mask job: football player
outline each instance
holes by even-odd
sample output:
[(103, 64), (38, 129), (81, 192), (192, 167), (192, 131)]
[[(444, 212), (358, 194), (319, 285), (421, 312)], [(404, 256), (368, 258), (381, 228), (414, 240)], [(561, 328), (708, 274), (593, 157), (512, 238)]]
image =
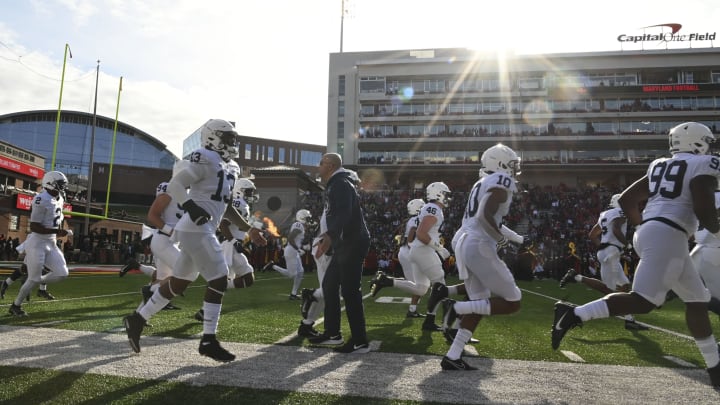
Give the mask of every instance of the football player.
[[(618, 292), (580, 306), (560, 301), (555, 306), (551, 335), (552, 348), (557, 349), (568, 330), (590, 320), (632, 313), (648, 313), (664, 303), (670, 289), (685, 303), (687, 325), (705, 361), (712, 385), (720, 389), (720, 356), (708, 316), (709, 291), (705, 286), (689, 255), (688, 238), (700, 226), (717, 237), (720, 231), (714, 196), (720, 174), (720, 158), (707, 154), (714, 137), (707, 125), (688, 121), (669, 130), (670, 157), (656, 159), (649, 166), (647, 174), (628, 187), (621, 195), (619, 203), (630, 224), (637, 227), (633, 239), (633, 245), (640, 259), (636, 269), (631, 292), (626, 293)], [(641, 213), (639, 206), (645, 199), (647, 203)]]
[[(695, 232), (694, 237), (696, 244), (690, 253), (691, 258), (694, 264), (710, 293), (711, 298), (707, 308), (714, 313), (720, 315), (720, 239), (706, 229), (702, 228)], [(720, 209), (720, 191), (715, 191), (715, 201), (716, 207)]]
[[(608, 209), (599, 214), (598, 220), (589, 233), (589, 238), (598, 248), (596, 255), (600, 264), (601, 281), (594, 278), (585, 277), (577, 273), (576, 269), (570, 269), (560, 281), (560, 288), (564, 287), (569, 282), (579, 282), (607, 295), (617, 291), (626, 292), (630, 291), (630, 282), (625, 274), (620, 260), (627, 243), (626, 237), (627, 227), (627, 220), (619, 206), (618, 201), (621, 194), (614, 194), (611, 198)], [(637, 323), (632, 315), (628, 314), (625, 318), (625, 328), (629, 330), (648, 330), (647, 326)]]
[[(397, 279), (380, 272), (371, 280), (371, 293), (374, 297), (383, 287), (396, 287), (413, 295), (422, 296), (426, 294), (432, 283), (439, 283), (445, 286), (444, 273), (441, 259), (445, 261), (450, 255), (449, 251), (440, 243), (440, 228), (444, 219), (443, 210), (450, 201), (450, 190), (444, 182), (433, 182), (426, 187), (426, 195), (427, 201), (422, 207), (417, 217), (417, 226), (414, 239), (410, 244), (409, 257), (411, 261), (414, 275), (414, 281), (406, 279)], [(422, 326), (422, 330), (433, 331), (443, 331), (441, 327), (435, 324), (435, 315), (437, 304), (429, 301), (426, 316)], [(450, 294), (458, 294), (457, 286), (448, 287)]]
[(477, 369), (462, 360), (463, 348), (470, 340), (475, 329), (483, 316), (515, 313), (520, 309), (521, 293), (515, 282), (513, 275), (505, 263), (498, 255), (497, 251), (509, 242), (522, 245), (524, 238), (505, 226), (501, 224), (502, 218), (508, 214), (514, 193), (517, 192), (516, 176), (520, 174), (520, 159), (512, 149), (502, 144), (498, 144), (489, 148), (482, 154), (480, 179), (473, 186), (468, 197), (461, 227), (455, 234), (452, 240), (459, 277), (463, 280), (469, 301), (459, 301), (446, 299), (444, 305), (446, 309), (444, 325), (452, 325), (456, 317), (460, 317), (460, 324), (447, 353), (441, 361), (441, 369), (446, 370), (472, 370)]
[[(43, 176), (42, 183), (43, 190), (34, 197), (31, 210), (30, 223), (31, 233), (24, 243), (26, 254), (25, 260), (28, 275), (12, 305), (8, 308), (10, 314), (16, 316), (24, 316), (28, 314), (20, 307), (25, 299), (37, 284), (58, 282), (67, 278), (69, 271), (63, 253), (57, 245), (57, 237), (72, 236), (72, 231), (64, 229), (64, 216), (62, 212), (64, 203), (64, 191), (67, 184), (67, 177), (59, 171), (50, 171)], [(45, 268), (50, 271), (43, 275)]]
[(162, 309), (174, 297), (181, 293), (201, 274), (207, 283), (203, 306), (204, 315), (203, 332), (199, 347), (199, 353), (221, 362), (233, 361), (236, 357), (221, 346), (216, 336), (223, 296), (227, 287), (228, 267), (215, 232), (224, 217), (249, 234), (254, 243), (264, 245), (266, 241), (257, 227), (248, 223), (232, 205), (232, 194), (239, 167), (233, 159), (237, 156), (237, 133), (228, 121), (217, 119), (210, 119), (200, 129), (202, 147), (190, 153), (187, 161), (173, 176), (167, 186), (167, 193), (184, 209), (185, 213), (175, 226), (173, 232), (182, 247), (171, 276), (165, 279), (143, 307), (122, 319), (133, 352), (140, 353), (140, 337), (147, 320)]
[(297, 210), (296, 216), (296, 220), (291, 226), (287, 239), (287, 243), (283, 252), (287, 268), (285, 268), (275, 265), (273, 261), (269, 261), (261, 270), (265, 272), (273, 269), (286, 277), (293, 279), (293, 283), (289, 299), (292, 300), (298, 300), (302, 299), (297, 294), (301, 284), (304, 273), (301, 257), (306, 251), (310, 250), (310, 246), (302, 244), (305, 237), (306, 227), (310, 227), (314, 226), (311, 213), (306, 209)]

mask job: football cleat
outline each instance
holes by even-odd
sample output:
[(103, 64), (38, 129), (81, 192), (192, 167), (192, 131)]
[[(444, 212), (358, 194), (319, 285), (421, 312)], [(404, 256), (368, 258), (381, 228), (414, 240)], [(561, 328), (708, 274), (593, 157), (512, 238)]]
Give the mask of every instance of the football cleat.
[(625, 320), (625, 329), (628, 330), (647, 330), (650, 328), (637, 322), (633, 320)]
[(425, 314), (418, 313), (417, 311), (408, 311), (406, 314), (406, 318), (424, 318), (425, 316)]
[(435, 312), (437, 304), (448, 297), (448, 290), (447, 286), (439, 282), (437, 282), (432, 285), (431, 290), (430, 296), (428, 300), (428, 312)]
[(343, 344), (344, 341), (341, 334), (339, 332), (337, 335), (331, 336), (325, 332), (317, 336), (309, 339), (309, 343), (317, 345), (338, 345)]
[[(452, 328), (447, 328), (443, 333), (444, 336), (448, 344), (452, 344), (453, 343), (458, 331), (458, 329)], [(475, 344), (479, 343), (479, 340), (472, 337), (471, 337), (467, 343), (468, 344)]]
[(360, 354), (369, 353), (370, 349), (368, 342), (359, 342), (361, 343), (356, 342), (351, 338), (346, 343), (341, 346), (334, 348), (334, 351), (339, 353), (354, 354)]
[(719, 364), (711, 368), (708, 368), (707, 371), (709, 375), (712, 387), (720, 391), (720, 364)]
[(384, 272), (378, 271), (376, 275), (370, 282), (371, 289), (370, 290), (372, 297), (375, 297), (380, 290), (385, 287), (392, 287), (394, 282), (392, 277), (387, 276)]
[(203, 309), (199, 309), (194, 315), (194, 319), (200, 322), (204, 322), (204, 311)]
[(444, 330), (451, 328), (459, 316), (455, 310), (454, 305), (456, 301), (452, 299), (447, 299), (442, 302), (444, 313), (442, 325)]
[(181, 308), (174, 305), (170, 302), (166, 305), (166, 306), (161, 309), (164, 310), (180, 310)]
[(263, 272), (267, 272), (273, 270), (274, 262), (272, 261), (270, 261), (264, 265), (261, 269), (260, 271)]
[(49, 291), (45, 290), (38, 290), (37, 292), (37, 296), (40, 297), (44, 298), (48, 300), (54, 300), (56, 299)]
[(143, 329), (146, 324), (146, 321), (139, 313), (135, 312), (130, 315), (123, 318), (123, 323), (128, 337), (129, 343), (132, 349), (136, 353), (140, 353), (141, 350), (140, 345), (140, 337), (142, 333)]
[(317, 302), (317, 300), (314, 296), (315, 289), (310, 289), (304, 288), (301, 293), (302, 298), (301, 311), (301, 315), (303, 319), (307, 319), (310, 308), (313, 302)]
[(18, 317), (22, 317), (27, 316), (27, 313), (20, 307), (22, 306), (15, 305), (13, 302), (10, 307), (8, 312), (12, 315)]
[(290, 294), (288, 298), (290, 300), (301, 300), (301, 298), (296, 294)]
[(222, 347), (217, 339), (213, 338), (202, 338), (199, 347), (199, 352), (201, 355), (209, 357), (217, 361), (222, 362), (229, 362), (235, 360), (237, 357)]
[(139, 270), (140, 266), (140, 264), (134, 259), (130, 259), (125, 266), (121, 269), (119, 273), (119, 277), (123, 277), (131, 270)]
[(426, 317), (424, 321), (422, 326), (422, 330), (426, 331), (437, 332), (441, 331), (444, 329), (442, 327), (435, 324), (435, 315), (433, 314), (426, 314)]
[(2, 284), (0, 286), (0, 299), (4, 299), (4, 297), (9, 286), (6, 281), (7, 280), (3, 280)]
[(477, 370), (476, 367), (471, 366), (467, 363), (461, 358), (454, 360), (449, 359), (447, 356), (444, 356), (441, 362), (441, 366), (442, 370), (457, 371), (468, 371)]
[(551, 342), (553, 350), (557, 350), (562, 339), (569, 330), (577, 326), (582, 326), (582, 321), (574, 312), (575, 305), (567, 302), (557, 301), (554, 307), (554, 319), (551, 331)]
[(559, 284), (560, 288), (564, 288), (568, 283), (576, 282), (575, 277), (578, 273), (573, 269), (569, 269), (566, 273), (561, 279)]
[(322, 334), (313, 328), (313, 324), (307, 325), (309, 324), (305, 324), (301, 321), (300, 325), (297, 332), (298, 336), (303, 337), (309, 338), (313, 338), (317, 337), (321, 335)]

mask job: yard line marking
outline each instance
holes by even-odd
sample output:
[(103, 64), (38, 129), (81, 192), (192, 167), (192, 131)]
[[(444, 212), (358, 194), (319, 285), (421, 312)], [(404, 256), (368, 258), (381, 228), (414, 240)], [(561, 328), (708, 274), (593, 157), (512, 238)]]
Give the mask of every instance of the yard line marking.
[(585, 363), (585, 360), (574, 352), (566, 350), (560, 350), (560, 351), (565, 357), (574, 362), (579, 363)]
[(666, 355), (662, 357), (674, 363), (683, 367), (692, 368), (696, 368), (696, 366), (695, 365), (684, 360), (676, 357), (674, 356)]

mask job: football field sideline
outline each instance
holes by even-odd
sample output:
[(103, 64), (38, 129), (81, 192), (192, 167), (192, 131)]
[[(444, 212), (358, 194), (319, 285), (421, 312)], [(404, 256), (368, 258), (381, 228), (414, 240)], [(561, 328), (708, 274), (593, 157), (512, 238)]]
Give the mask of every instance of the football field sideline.
[(472, 372), (449, 372), (440, 370), (438, 356), (375, 352), (353, 355), (335, 353), (328, 349), (285, 345), (270, 345), (223, 342), (224, 346), (238, 357), (235, 362), (221, 364), (197, 354), (198, 340), (143, 336), (141, 354), (132, 353), (124, 333), (102, 333), (34, 327), (0, 326), (0, 366), (16, 366), (180, 382), (198, 386), (213, 384), (228, 386), (383, 398), (460, 403), (511, 403), (515, 404), (546, 403), (588, 404), (601, 403), (665, 403), (679, 400), (684, 403), (703, 404), (719, 403), (720, 395), (709, 386), (706, 372), (702, 369), (615, 366), (474, 358), (470, 361), (480, 369)]

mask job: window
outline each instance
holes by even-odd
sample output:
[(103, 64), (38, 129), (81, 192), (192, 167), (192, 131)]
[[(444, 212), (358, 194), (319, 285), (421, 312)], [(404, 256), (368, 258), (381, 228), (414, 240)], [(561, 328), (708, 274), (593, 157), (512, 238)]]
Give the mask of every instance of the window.
[(274, 161), (274, 147), (272, 146), (268, 146), (267, 153), (267, 161), (272, 162)]
[(345, 77), (344, 75), (340, 75), (338, 79), (338, 96), (345, 96)]
[(337, 138), (339, 139), (343, 139), (344, 137), (344, 130), (345, 130), (344, 126), (344, 122), (338, 122), (337, 125)]
[(246, 144), (245, 147), (245, 156), (244, 154), (245, 160), (251, 160), (252, 158), (252, 145), (248, 144)]
[(284, 163), (285, 159), (285, 148), (278, 148), (278, 163)]
[(345, 113), (345, 102), (343, 101), (338, 101), (338, 117), (344, 117)]
[(16, 215), (12, 215), (11, 213), (9, 220), (9, 230), (14, 231), (18, 231), (19, 229), (19, 217)]
[(302, 150), (300, 154), (300, 164), (306, 166), (318, 166), (322, 156), (321, 152), (316, 152), (312, 151)]

